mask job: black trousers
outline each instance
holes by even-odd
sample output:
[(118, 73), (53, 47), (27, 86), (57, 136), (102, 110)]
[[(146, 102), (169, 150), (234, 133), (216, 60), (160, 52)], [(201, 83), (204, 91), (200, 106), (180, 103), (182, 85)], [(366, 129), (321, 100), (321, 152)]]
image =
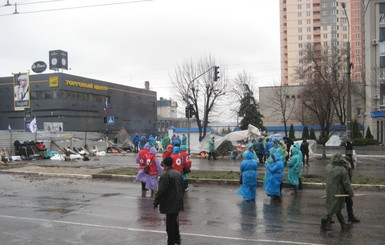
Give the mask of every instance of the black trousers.
[(347, 197), (345, 197), (345, 200), (347, 209), (348, 217), (350, 218), (354, 217), (353, 210), (353, 200), (351, 196)]
[(166, 214), (166, 230), (168, 237), (167, 244), (170, 245), (174, 245), (176, 242), (180, 241), (179, 224), (178, 219), (178, 214)]

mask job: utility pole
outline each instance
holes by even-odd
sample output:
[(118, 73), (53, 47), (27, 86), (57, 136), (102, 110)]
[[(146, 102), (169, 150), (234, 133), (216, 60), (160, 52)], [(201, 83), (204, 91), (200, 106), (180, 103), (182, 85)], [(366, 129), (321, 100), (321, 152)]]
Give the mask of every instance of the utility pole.
[(342, 1), (341, 5), (344, 11), (345, 16), (346, 16), (348, 27), (348, 32), (347, 53), (347, 61), (346, 59), (347, 65), (347, 71), (346, 76), (347, 76), (346, 80), (347, 90), (347, 106), (346, 127), (346, 133), (348, 140), (352, 140), (352, 117), (351, 96), (351, 64), (350, 43), (350, 25), (349, 18), (346, 11), (346, 3)]

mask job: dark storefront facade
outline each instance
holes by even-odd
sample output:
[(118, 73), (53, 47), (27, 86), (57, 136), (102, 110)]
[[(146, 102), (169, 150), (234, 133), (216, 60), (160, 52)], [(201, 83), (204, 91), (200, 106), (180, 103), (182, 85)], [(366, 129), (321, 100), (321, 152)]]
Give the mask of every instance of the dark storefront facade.
[[(20, 110), (20, 107), (15, 107), (16, 103), (15, 98), (16, 88), (13, 77), (4, 77), (0, 78), (0, 130), (6, 130), (9, 124), (13, 130), (21, 130), (25, 129), (26, 123), (36, 116), (38, 130), (57, 131), (75, 131), (114, 132), (119, 130), (123, 127), (131, 134), (135, 133), (152, 134), (156, 133), (157, 123), (156, 92), (145, 89), (136, 88), (68, 74), (60, 73), (29, 75), (30, 103), (25, 103), (31, 107)], [(105, 114), (105, 106), (107, 110)]]

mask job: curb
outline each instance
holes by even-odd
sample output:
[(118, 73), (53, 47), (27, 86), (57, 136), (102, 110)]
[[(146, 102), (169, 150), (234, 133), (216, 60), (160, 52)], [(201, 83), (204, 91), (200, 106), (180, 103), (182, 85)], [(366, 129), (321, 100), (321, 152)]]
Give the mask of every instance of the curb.
[[(126, 175), (104, 174), (94, 174), (90, 175), (84, 174), (74, 174), (58, 173), (36, 172), (21, 171), (5, 170), (0, 170), (0, 174), (13, 174), (35, 176), (53, 177), (64, 178), (89, 179), (94, 179), (118, 181), (136, 182), (136, 175)], [(221, 179), (192, 178), (188, 178), (190, 184), (205, 184), (228, 185), (239, 185), (239, 180)], [(356, 184), (352, 184), (352, 188), (356, 191), (364, 191), (385, 192), (385, 185), (376, 185)], [(306, 189), (325, 189), (327, 184), (323, 183), (316, 183), (304, 182), (302, 186)], [(291, 187), (291, 185), (284, 183), (283, 186), (285, 189)], [(258, 187), (262, 187), (264, 182), (258, 181)]]

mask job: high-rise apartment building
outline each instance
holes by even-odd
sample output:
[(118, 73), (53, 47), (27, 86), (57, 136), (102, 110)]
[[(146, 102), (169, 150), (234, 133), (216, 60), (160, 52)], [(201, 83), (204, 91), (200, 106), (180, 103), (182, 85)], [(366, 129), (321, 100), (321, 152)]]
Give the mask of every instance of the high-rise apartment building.
[[(296, 72), (297, 68), (301, 66), (300, 62), (301, 58), (304, 54), (304, 49), (308, 43), (315, 45), (320, 45), (325, 48), (332, 47), (347, 48), (350, 40), (351, 61), (352, 65), (351, 78), (352, 82), (362, 82), (364, 73), (363, 64), (363, 54), (364, 50), (363, 33), (363, 5), (361, 0), (345, 0), (341, 1), (331, 0), (280, 0), (281, 43), (281, 85), (297, 85), (302, 83), (297, 79)], [(346, 5), (344, 11), (342, 2)]]

